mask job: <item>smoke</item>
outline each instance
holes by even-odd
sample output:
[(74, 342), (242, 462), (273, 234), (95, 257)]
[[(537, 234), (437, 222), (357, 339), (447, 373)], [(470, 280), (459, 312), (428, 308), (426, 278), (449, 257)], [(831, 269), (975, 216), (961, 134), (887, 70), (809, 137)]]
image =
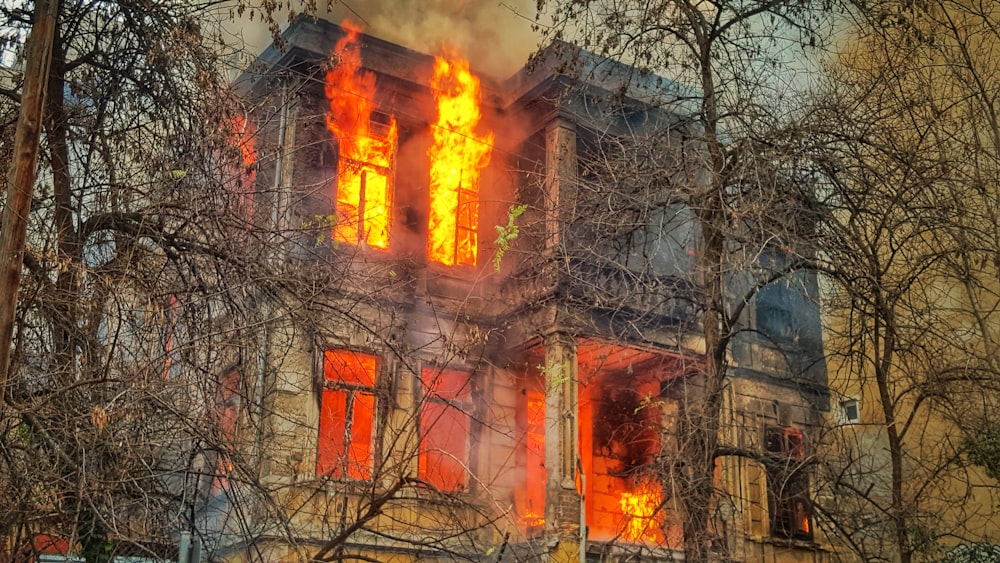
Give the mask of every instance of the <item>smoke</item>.
[[(538, 47), (539, 36), (530, 29), (535, 13), (534, 0), (328, 0), (307, 13), (338, 23), (346, 18), (360, 24), (365, 33), (424, 53), (440, 54), (444, 45), (451, 46), (470, 61), (474, 71), (497, 78), (506, 78), (524, 65), (529, 54)], [(249, 18), (251, 9), (225, 26), (244, 43), (244, 55), (256, 56), (271, 43), (271, 35), (260, 17)], [(287, 10), (274, 14), (275, 20), (285, 27), (289, 18)], [(291, 5), (296, 8), (297, 0), (292, 0)], [(303, 12), (299, 5), (296, 12)]]
[(533, 0), (424, 0), (416, 3), (411, 0), (393, 0), (357, 1), (349, 4), (368, 22), (368, 33), (422, 52), (438, 54), (444, 44), (457, 48), (459, 52), (470, 60), (475, 70), (499, 78), (505, 78), (523, 66), (529, 54), (537, 47), (538, 37), (531, 29), (531, 21), (534, 17)]

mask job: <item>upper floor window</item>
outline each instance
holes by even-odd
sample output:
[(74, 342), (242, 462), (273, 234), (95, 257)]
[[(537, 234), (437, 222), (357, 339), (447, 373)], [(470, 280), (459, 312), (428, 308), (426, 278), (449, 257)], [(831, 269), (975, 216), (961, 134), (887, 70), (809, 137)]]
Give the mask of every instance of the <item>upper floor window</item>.
[(325, 91), (329, 104), (327, 126), (339, 143), (339, 161), (336, 188), (336, 223), (333, 229), (333, 240), (355, 244), (363, 242), (369, 246), (382, 249), (388, 248), (392, 197), (392, 172), (396, 150), (397, 136), (395, 119), (390, 116), (382, 126), (372, 121), (375, 95), (375, 74), (361, 69), (361, 51), (357, 28), (346, 27), (346, 35), (338, 41), (334, 49), (339, 61), (325, 76)]
[(336, 222), (334, 229), (334, 240), (355, 244), (363, 241), (368, 246), (383, 249), (388, 248), (392, 201), (391, 180), (396, 130), (394, 124), (382, 139), (371, 136), (360, 139), (341, 139), (337, 181)]
[(372, 470), (376, 404), (376, 377), (378, 365), (377, 357), (346, 350), (326, 350), (323, 361), (324, 387), (322, 394), (317, 457), (317, 473), (338, 478), (345, 477), (360, 480), (370, 479)]
[(470, 454), (469, 444), (472, 419), (469, 414), (472, 408), (470, 376), (468, 372), (445, 369), (425, 369), (422, 374), (423, 384), (423, 400), (420, 419), (420, 434), (421, 442), (418, 473), (421, 479), (443, 491), (463, 491), (468, 489)]
[(849, 397), (840, 401), (838, 407), (838, 421), (842, 424), (856, 424), (860, 422), (860, 404), (858, 399), (853, 397)]
[(480, 187), (480, 172), (489, 163), (493, 142), (493, 134), (480, 135), (475, 132), (481, 118), (479, 80), (470, 71), (467, 61), (439, 57), (435, 59), (434, 74), (431, 85), (437, 103), (438, 117), (431, 130), (434, 141), (427, 154), (430, 160), (428, 231), (428, 259), (447, 265), (475, 265), (477, 260)]

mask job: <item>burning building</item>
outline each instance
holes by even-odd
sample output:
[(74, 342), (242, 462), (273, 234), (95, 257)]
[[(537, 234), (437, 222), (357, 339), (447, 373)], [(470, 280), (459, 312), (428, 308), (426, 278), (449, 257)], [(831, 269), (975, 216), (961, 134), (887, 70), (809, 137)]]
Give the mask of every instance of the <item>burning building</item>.
[[(259, 103), (248, 119), (257, 131), (251, 224), (274, 238), (274, 259), (309, 275), (294, 291), (309, 293), (307, 313), (273, 320), (262, 332), (269, 352), (244, 371), (259, 371), (253, 430), (260, 457), (260, 481), (274, 493), (276, 508), (245, 516), (242, 529), (254, 531), (253, 549), (271, 559), (362, 557), (372, 560), (673, 560), (684, 548), (677, 459), (689, 405), (697, 400), (704, 350), (698, 335), (698, 278), (692, 267), (699, 233), (691, 210), (667, 190), (645, 191), (608, 164), (608, 148), (636, 131), (651, 130), (671, 163), (670, 182), (698, 182), (697, 158), (686, 157), (685, 103), (651, 105), (643, 94), (654, 81), (662, 88), (683, 88), (655, 77), (642, 77), (621, 90), (612, 84), (629, 70), (618, 65), (599, 69), (588, 54), (555, 44), (538, 64), (500, 82), (476, 75), (456, 53), (427, 56), (332, 23), (300, 19), (285, 32), (286, 49), (265, 51), (241, 84)], [(814, 278), (797, 273), (758, 290), (741, 321), (746, 330), (734, 338), (722, 417), (722, 442), (743, 454), (719, 459), (714, 478), (718, 491), (712, 523), (719, 555), (733, 561), (826, 560), (825, 541), (814, 529), (807, 465), (810, 435), (828, 401)], [(781, 246), (755, 253), (757, 268), (783, 268)], [(734, 275), (731, 284), (752, 287), (755, 277)]]

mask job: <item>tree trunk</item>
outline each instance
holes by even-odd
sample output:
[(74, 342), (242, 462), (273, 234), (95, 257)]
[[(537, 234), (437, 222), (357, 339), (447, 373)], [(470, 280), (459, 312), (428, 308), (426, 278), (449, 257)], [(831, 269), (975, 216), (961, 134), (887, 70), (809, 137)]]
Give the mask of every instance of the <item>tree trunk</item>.
[(21, 104), (14, 142), (13, 155), (8, 176), (7, 194), (0, 231), (0, 324), (0, 402), (5, 400), (18, 291), (26, 239), (27, 225), (35, 179), (43, 112), (58, 11), (58, 0), (35, 0), (35, 17), (26, 46), (25, 76), (21, 99)]

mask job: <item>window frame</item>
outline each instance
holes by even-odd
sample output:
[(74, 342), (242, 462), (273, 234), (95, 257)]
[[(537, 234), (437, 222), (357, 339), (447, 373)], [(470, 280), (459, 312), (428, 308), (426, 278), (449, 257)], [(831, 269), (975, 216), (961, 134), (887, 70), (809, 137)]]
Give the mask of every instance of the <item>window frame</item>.
[[(379, 354), (347, 348), (323, 347), (319, 356), (319, 378), (321, 382), (316, 450), (316, 475), (334, 480), (359, 481), (364, 482), (372, 479), (377, 467), (380, 454), (379, 439), (381, 432), (381, 413), (384, 402), (380, 386), (383, 360)], [(354, 434), (359, 395), (371, 397), (366, 414), (368, 431), (367, 442), (364, 447), (367, 459), (363, 466), (352, 461), (352, 447), (356, 442)], [(333, 379), (327, 371), (335, 367), (333, 361), (337, 354), (344, 354), (358, 362), (355, 368), (364, 367), (362, 363), (370, 360), (373, 364), (371, 371), (362, 372), (369, 377), (367, 383), (356, 373), (352, 374), (354, 381)], [(328, 402), (335, 397), (343, 397), (343, 421), (339, 421), (328, 415)], [(342, 424), (341, 443), (326, 444), (325, 439), (332, 435), (336, 428), (324, 431), (325, 424)], [(339, 452), (331, 449), (339, 447)]]
[[(837, 404), (837, 414), (841, 425), (853, 425), (861, 422), (861, 402), (857, 397), (849, 396), (841, 399)], [(847, 410), (853, 406), (854, 411), (854, 415), (850, 416)]]
[[(454, 235), (455, 241), (453, 253), (453, 263), (458, 266), (476, 266), (478, 259), (479, 192), (478, 187), (474, 190), (463, 187), (461, 183), (457, 189), (457, 202), (455, 231)], [(467, 240), (467, 246), (462, 244)]]
[[(435, 487), (441, 492), (456, 493), (465, 493), (470, 492), (474, 468), (473, 436), (475, 432), (476, 419), (473, 413), (475, 403), (473, 399), (474, 391), (473, 379), (475, 374), (474, 370), (461, 367), (444, 367), (431, 364), (423, 367), (420, 372), (420, 401), (417, 413), (417, 426), (419, 445), (417, 474), (420, 479)], [(462, 474), (461, 480), (453, 484), (443, 481), (446, 477), (440, 474), (436, 475), (428, 471), (428, 453), (440, 451), (439, 447), (432, 450), (427, 448), (427, 441), (432, 429), (447, 430), (455, 426), (447, 424), (449, 416), (459, 416), (464, 418), (465, 424), (462, 456), (457, 456), (455, 450), (446, 450), (438, 454), (441, 459), (452, 459), (456, 461), (452, 469), (458, 468)], [(434, 382), (440, 381), (443, 376), (461, 374), (465, 381), (455, 389), (434, 389)], [(426, 425), (430, 406), (442, 409), (429, 427)], [(445, 426), (439, 426), (443, 421)]]

